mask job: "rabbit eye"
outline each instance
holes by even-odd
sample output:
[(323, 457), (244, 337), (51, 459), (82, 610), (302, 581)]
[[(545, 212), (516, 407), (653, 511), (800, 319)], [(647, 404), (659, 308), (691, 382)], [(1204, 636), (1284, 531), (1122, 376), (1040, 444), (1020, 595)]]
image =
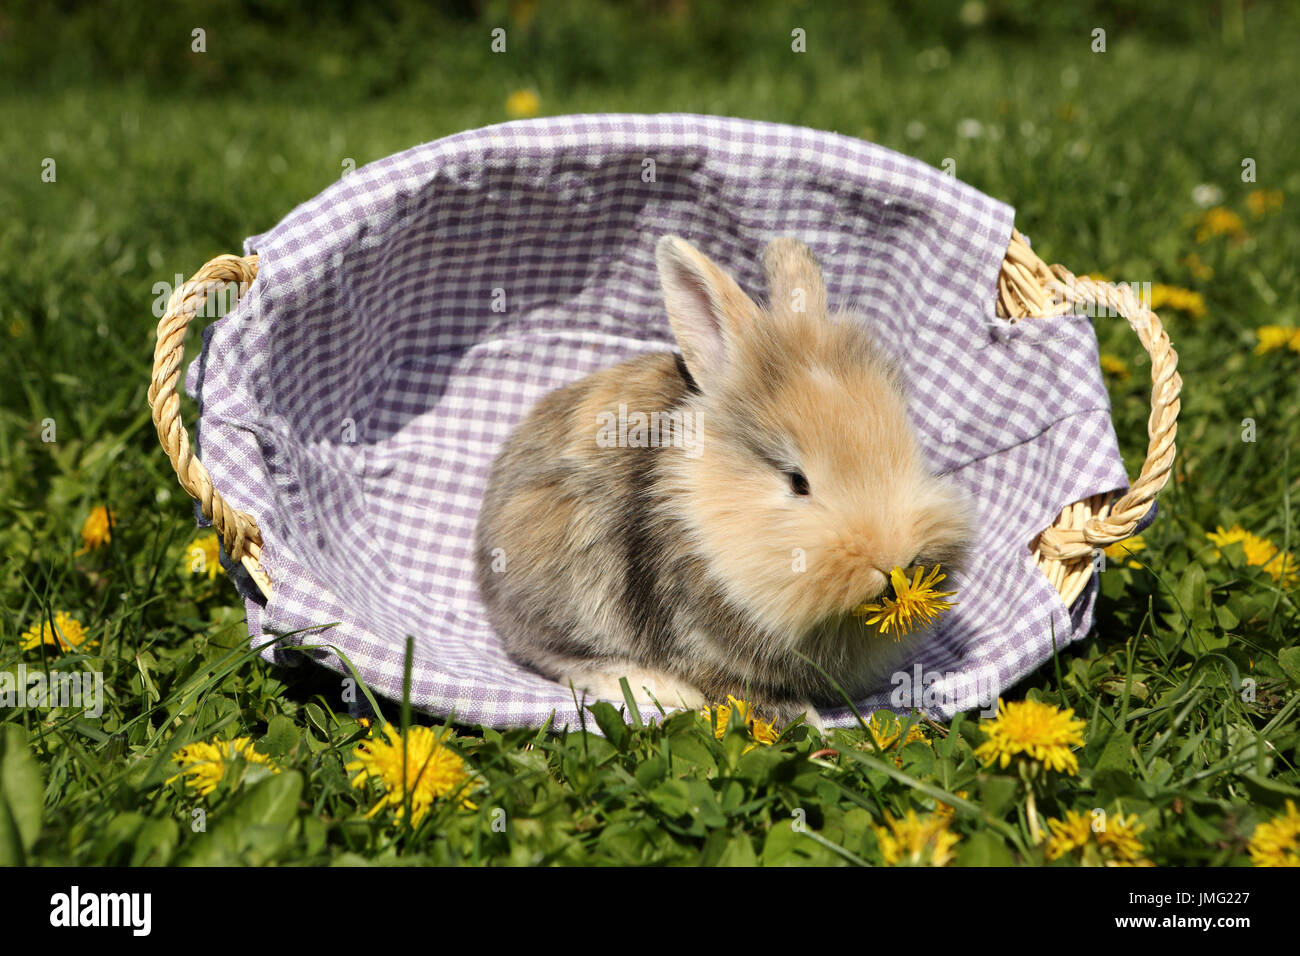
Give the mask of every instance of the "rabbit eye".
[(790, 483), (792, 491), (797, 495), (806, 496), (810, 494), (810, 488), (807, 478), (801, 473), (796, 471), (787, 473)]

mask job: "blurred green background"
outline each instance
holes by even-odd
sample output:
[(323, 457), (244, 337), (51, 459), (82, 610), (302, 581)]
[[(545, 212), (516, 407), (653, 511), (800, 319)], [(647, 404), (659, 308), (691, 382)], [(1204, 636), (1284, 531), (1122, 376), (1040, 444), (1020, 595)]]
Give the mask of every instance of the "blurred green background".
[[(1295, 322), (1295, 235), (1283, 213), (1229, 242), (1203, 249), (1192, 238), (1207, 205), (1223, 205), (1243, 216), (1250, 190), (1300, 190), (1298, 155), (1300, 4), (1278, 2), (1040, 4), (1019, 0), (838, 4), (760, 0), (739, 4), (678, 0), (575, 0), (566, 3), (381, 0), (361, 8), (338, 0), (206, 0), (185, 4), (9, 0), (0, 11), (0, 291), (0, 329), (8, 329), (0, 395), (21, 429), (49, 415), (101, 426), (119, 401), (134, 413), (147, 374), (157, 283), (188, 275), (215, 254), (241, 251), (243, 237), (266, 230), (346, 171), (418, 143), (518, 116), (600, 111), (694, 111), (794, 123), (867, 138), (940, 167), (1017, 208), (1017, 223), (1047, 260), (1122, 279), (1187, 285), (1206, 296), (1211, 317), (1196, 333), (1253, 344), (1253, 325)], [(1135, 352), (1126, 328), (1098, 328), (1104, 348), (1126, 357)], [(505, 29), (506, 52), (492, 52), (492, 30)], [(94, 379), (76, 374), (90, 352), (96, 357)], [(1242, 182), (1241, 163), (1255, 162), (1256, 182)], [(802, 31), (806, 52), (793, 52), (794, 31)], [(28, 463), (43, 474), (49, 456)]]
[[(11, 0), (0, 15), (0, 76), (22, 85), (133, 84), (159, 94), (233, 93), (296, 102), (307, 96), (340, 105), (406, 90), (428, 98), (455, 94), (472, 99), (505, 77), (530, 78), (554, 97), (569, 97), (591, 86), (630, 90), (648, 74), (671, 90), (700, 71), (749, 79), (790, 69), (788, 35), (794, 26), (806, 29), (815, 70), (861, 71), (883, 64), (903, 66), (918, 48), (942, 46), (955, 56), (966, 52), (1003, 57), (1050, 44), (1063, 56), (1099, 26), (1121, 39), (1174, 45), (1214, 37), (1239, 48), (1246, 38), (1246, 25), (1295, 18), (1295, 3), (1106, 0), (1063, 4), (1018, 0), (900, 0), (835, 4), (796, 0), (562, 0), (376, 0), (362, 5), (342, 0), (210, 0), (152, 5), (124, 2)], [(508, 29), (512, 43), (499, 71), (486, 66), (487, 32), (496, 26)], [(211, 42), (202, 55), (189, 50), (192, 29), (204, 28)]]

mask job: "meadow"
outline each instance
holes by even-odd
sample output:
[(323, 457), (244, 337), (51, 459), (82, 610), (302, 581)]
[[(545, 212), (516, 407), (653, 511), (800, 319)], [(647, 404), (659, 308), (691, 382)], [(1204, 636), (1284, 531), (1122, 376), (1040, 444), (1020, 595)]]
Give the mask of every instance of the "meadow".
[[(102, 715), (71, 707), (0, 705), (0, 864), (862, 864), (1243, 866), (1300, 862), (1300, 594), (1297, 570), (1300, 415), (1300, 258), (1299, 17), (1285, 4), (1146, 4), (1138, 15), (1105, 3), (1046, 13), (1020, 2), (827, 5), (752, 3), (741, 17), (714, 3), (585, 1), (558, 9), (531, 3), (378, 4), (359, 22), (340, 4), (200, 4), (145, 12), (125, 4), (13, 4), (0, 26), (0, 555), (0, 671), (101, 673)], [(881, 713), (854, 730), (774, 729), (740, 712), (637, 714), (631, 726), (608, 704), (589, 712), (603, 734), (446, 727), (388, 700), (374, 703), (401, 739), (349, 716), (334, 673), (267, 665), (249, 645), (243, 607), (159, 447), (146, 404), (159, 288), (266, 228), (354, 167), (440, 136), (524, 115), (682, 110), (793, 123), (858, 136), (932, 163), (1012, 206), (1043, 259), (1114, 280), (1150, 282), (1184, 377), (1177, 460), (1155, 524), (1105, 562), (1093, 633), (1002, 696), (1010, 709), (1002, 723), (966, 714), (944, 723)], [(1150, 367), (1126, 322), (1094, 320), (1128, 473), (1136, 474), (1146, 446)], [(1015, 748), (1010, 715), (1055, 737), (1036, 760)], [(402, 794), (402, 741), (428, 772)], [(488, 50), (496, 24), (512, 38), (504, 55)], [(791, 29), (806, 30), (807, 53), (791, 52)]]

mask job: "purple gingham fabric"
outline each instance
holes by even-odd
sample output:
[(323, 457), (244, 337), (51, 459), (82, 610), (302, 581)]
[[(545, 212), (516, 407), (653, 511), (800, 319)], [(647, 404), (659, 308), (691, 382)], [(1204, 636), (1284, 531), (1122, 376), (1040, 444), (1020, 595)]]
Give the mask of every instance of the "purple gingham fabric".
[[(916, 160), (850, 137), (781, 125), (703, 115), (571, 115), (493, 126), (415, 147), (349, 174), (244, 247), (260, 255), (259, 277), (235, 310), (205, 330), (203, 351), (187, 372), (186, 389), (200, 400), (200, 455), (225, 498), (258, 518), (274, 594), (264, 607), (253, 584), (237, 573), (254, 642), (296, 630), (281, 643), (338, 647), (377, 694), (400, 698), (406, 634), (415, 637), (411, 703), (424, 710), (497, 727), (578, 724), (570, 691), (510, 662), (488, 624), (475, 589), (471, 543), (490, 464), (514, 424), (547, 392), (640, 352), (673, 348), (652, 255), (657, 238), (670, 232), (688, 237), (758, 298), (766, 294), (758, 252), (768, 239), (789, 233), (808, 243), (823, 264), (831, 302), (855, 307), (908, 374), (913, 419), (935, 468), (951, 473), (977, 500), (980, 532), (969, 575), (952, 577), (960, 601), (905, 669), (927, 696), (905, 701), (946, 717), (1022, 677), (1090, 628), (1096, 583), (1068, 610), (1031, 560), (1028, 544), (1069, 502), (1126, 486), (1089, 318), (1063, 317), (1009, 324), (994, 315), (996, 278), (1012, 229), (1013, 209)], [(864, 709), (899, 705), (900, 683), (859, 703)], [(847, 707), (822, 712), (829, 727), (853, 722)], [(335, 652), (317, 648), (311, 655), (347, 674)], [(283, 661), (302, 654), (282, 649), (264, 652)]]

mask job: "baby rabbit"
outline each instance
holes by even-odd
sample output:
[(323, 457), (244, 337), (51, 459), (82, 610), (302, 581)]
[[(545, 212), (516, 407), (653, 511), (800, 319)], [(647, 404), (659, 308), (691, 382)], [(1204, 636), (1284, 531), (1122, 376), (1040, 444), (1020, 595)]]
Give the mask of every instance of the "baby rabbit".
[(771, 301), (761, 307), (707, 257), (680, 237), (666, 236), (657, 244), (656, 257), (669, 320), (681, 352), (644, 354), (547, 395), (512, 434), (496, 461), (480, 512), (475, 543), (478, 587), (491, 622), (513, 658), (580, 692), (621, 702), (621, 676), (640, 700), (647, 691), (664, 706), (696, 708), (734, 693), (761, 717), (786, 722), (802, 714), (820, 725), (814, 705), (840, 699), (825, 676), (798, 655), (812, 659), (851, 696), (879, 688), (908, 651), (893, 635), (881, 635), (851, 610), (887, 591), (891, 568), (959, 562), (971, 538), (970, 511), (954, 486), (926, 472), (908, 421), (899, 377), (859, 318), (829, 315), (821, 272), (809, 249), (793, 238), (777, 238), (763, 252)]

